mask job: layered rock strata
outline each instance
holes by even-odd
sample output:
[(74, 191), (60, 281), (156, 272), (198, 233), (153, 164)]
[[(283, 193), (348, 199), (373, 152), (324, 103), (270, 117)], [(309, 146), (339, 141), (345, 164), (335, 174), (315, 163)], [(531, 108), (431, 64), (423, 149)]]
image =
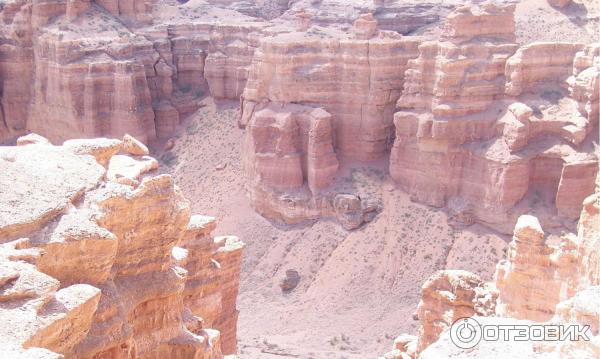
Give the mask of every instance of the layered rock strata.
[[(69, 1), (48, 2), (14, 1), (0, 10), (4, 25), (0, 32), (2, 43), (0, 66), (1, 89), (0, 94), (0, 141), (5, 141), (28, 131), (36, 131), (55, 141), (61, 142), (70, 138), (107, 136), (117, 138), (129, 132), (145, 142), (171, 136), (183, 118), (194, 112), (198, 107), (197, 100), (209, 93), (216, 98), (238, 99), (245, 85), (248, 67), (257, 43), (256, 35), (266, 24), (233, 12), (236, 21), (215, 24), (208, 16), (200, 17), (172, 4), (112, 1)], [(184, 23), (160, 15), (174, 11), (191, 21)], [(205, 5), (196, 10), (201, 12), (211, 5)]]
[(519, 218), (516, 225), (513, 238), (507, 253), (507, 258), (499, 263), (496, 272), (496, 285), (500, 293), (497, 313), (506, 316), (537, 321), (546, 321), (552, 318), (556, 306), (560, 301), (573, 296), (577, 288), (577, 273), (575, 269), (580, 258), (577, 248), (577, 240), (571, 236), (562, 237), (559, 248), (545, 244), (545, 235), (536, 217), (524, 215)]
[[(448, 328), (458, 319), (484, 313), (494, 311), (496, 292), (490, 288), (476, 275), (467, 271), (455, 270), (443, 270), (435, 273), (423, 284), (421, 293), (422, 297), (417, 308), (417, 316), (421, 322), (421, 326), (414, 354), (418, 353), (437, 340), (442, 332)], [(408, 342), (404, 346), (408, 350)]]
[(396, 34), (377, 31), (375, 20), (370, 15), (357, 19), (351, 38), (341, 34), (335, 37), (314, 30), (303, 33), (282, 34), (262, 40), (252, 62), (248, 82), (243, 94), (241, 124), (245, 125), (265, 102), (302, 104), (322, 108), (331, 114), (336, 138), (335, 150), (339, 155), (353, 159), (368, 160), (382, 158), (388, 150), (393, 138), (392, 117), (396, 100), (401, 94), (406, 66), (409, 60), (417, 56), (417, 48), (422, 39), (415, 37), (402, 37)]
[[(409, 62), (403, 93), (398, 102), (399, 111), (394, 116), (396, 136), (390, 159), (390, 173), (393, 179), (416, 200), (435, 206), (447, 206), (463, 218), (484, 223), (507, 233), (516, 221), (516, 207), (528, 207), (541, 200), (558, 215), (573, 219), (577, 218), (583, 199), (592, 192), (597, 171), (597, 162), (591, 143), (596, 136), (598, 119), (576, 109), (589, 108), (592, 112), (594, 100), (588, 94), (595, 93), (598, 84), (592, 79), (595, 69), (590, 70), (578, 82), (587, 90), (570, 90), (582, 95), (565, 96), (570, 83), (572, 88), (577, 81), (568, 79), (572, 71), (575, 57), (579, 57), (574, 72), (579, 74), (584, 66), (594, 67), (591, 57), (594, 52), (591, 47), (578, 54), (583, 45), (535, 43), (519, 48), (514, 42), (514, 5), (497, 5), (487, 2), (475, 7), (462, 7), (450, 13), (438, 42), (426, 42), (419, 46), (419, 57)], [(550, 88), (534, 95), (529, 92), (540, 89), (541, 84)]]
[(255, 111), (247, 125), (243, 161), (245, 172), (248, 178), (247, 189), (254, 208), (264, 216), (287, 223), (297, 223), (309, 219), (317, 219), (323, 217), (335, 217), (346, 229), (353, 229), (370, 220), (373, 214), (377, 209), (355, 195), (338, 193), (330, 187), (339, 166), (338, 158), (334, 150), (332, 116), (324, 109), (291, 104), (282, 106), (272, 104)]
[[(153, 159), (145, 155), (147, 149), (135, 139), (127, 136), (124, 141), (107, 139), (71, 140), (55, 147), (41, 136), (29, 135), (18, 140), (19, 147), (0, 147), (0, 166), (2, 170), (1, 183), (0, 234), (0, 319), (4, 344), (0, 349), (3, 357), (86, 358), (115, 357), (140, 358), (221, 358), (223, 353), (233, 353), (236, 349), (236, 301), (242, 244), (234, 237), (212, 239), (210, 233), (215, 221), (191, 215), (189, 205), (170, 176), (154, 174)], [(210, 245), (196, 245), (197, 241)]]
[(524, 92), (543, 92), (542, 87), (548, 87), (548, 82), (553, 82), (554, 87), (564, 84), (566, 79), (571, 75), (572, 71), (574, 58), (575, 54), (583, 48), (583, 44), (561, 43), (533, 43), (521, 47), (507, 60), (505, 71), (506, 81), (506, 93), (512, 96), (517, 96)]
[(322, 0), (317, 2), (310, 0), (298, 0), (291, 3), (288, 11), (281, 16), (286, 20), (303, 12), (310, 15), (311, 25), (326, 27), (347, 28), (362, 14), (371, 13), (378, 22), (381, 29), (397, 32), (406, 35), (430, 24), (435, 23), (442, 19), (455, 7), (461, 3), (460, 1), (446, 1), (442, 3), (434, 1), (394, 0), (376, 0), (372, 1), (352, 0), (339, 1), (333, 0)]
[[(403, 84), (405, 66), (409, 59), (416, 57), (420, 37), (406, 38), (378, 30), (376, 21), (372, 15), (366, 14), (357, 19), (350, 35), (328, 35), (313, 27), (306, 32), (281, 34), (262, 40), (251, 65), (248, 81), (242, 97), (240, 125), (247, 128), (244, 164), (249, 181), (248, 188), (253, 205), (264, 216), (290, 223), (322, 217), (335, 217), (348, 229), (355, 228), (372, 217), (376, 207), (352, 193), (340, 193), (330, 186), (336, 175), (339, 161), (349, 159), (372, 160), (384, 157), (392, 141), (392, 113)], [(324, 118), (317, 121), (295, 120), (306, 116), (302, 113), (312, 113), (311, 117)]]
[[(242, 96), (240, 126), (254, 126), (269, 108), (298, 104), (326, 110), (331, 116), (333, 150), (340, 163), (385, 158), (389, 151), (389, 172), (394, 181), (415, 200), (437, 207), (447, 207), (453, 216), (467, 224), (479, 222), (510, 234), (519, 214), (529, 207), (539, 208), (547, 217), (558, 216), (574, 222), (580, 213), (582, 200), (592, 192), (598, 167), (592, 144), (597, 139), (598, 107), (597, 46), (565, 43), (534, 43), (519, 47), (515, 41), (515, 5), (485, 2), (478, 5), (459, 7), (448, 16), (438, 41), (426, 41), (419, 37), (400, 37), (378, 29), (376, 17), (369, 14), (360, 15), (344, 35), (305, 25), (312, 18), (308, 10), (301, 15), (303, 32), (285, 33), (263, 39), (255, 53), (246, 87)], [(262, 215), (290, 223), (317, 218), (330, 201), (322, 202), (300, 170), (290, 151), (278, 156), (257, 155), (251, 147), (245, 158), (251, 201)], [(265, 167), (273, 167), (276, 181), (264, 172)], [(323, 161), (328, 162), (329, 152), (325, 150)], [(292, 204), (282, 204), (284, 196)], [(328, 173), (330, 182), (336, 171)], [(260, 176), (254, 168), (263, 168)], [(395, 105), (400, 110), (393, 115)]]

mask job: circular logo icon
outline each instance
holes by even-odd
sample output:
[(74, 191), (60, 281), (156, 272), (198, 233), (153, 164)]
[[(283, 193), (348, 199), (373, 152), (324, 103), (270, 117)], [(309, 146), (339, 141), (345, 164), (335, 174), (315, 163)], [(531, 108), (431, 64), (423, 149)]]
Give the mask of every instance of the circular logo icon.
[(460, 318), (453, 323), (450, 330), (450, 337), (453, 343), (458, 347), (464, 349), (469, 349), (475, 347), (480, 341), (482, 337), (482, 329), (479, 323), (475, 319), (471, 318)]

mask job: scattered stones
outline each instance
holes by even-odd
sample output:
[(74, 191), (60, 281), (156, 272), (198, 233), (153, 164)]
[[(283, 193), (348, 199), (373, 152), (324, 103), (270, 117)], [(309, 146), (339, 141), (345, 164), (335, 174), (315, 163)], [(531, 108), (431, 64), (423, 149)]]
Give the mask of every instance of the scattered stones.
[(168, 151), (174, 148), (175, 144), (175, 140), (172, 138), (168, 140), (167, 141), (164, 146), (164, 151)]
[(225, 162), (223, 163), (221, 163), (216, 166), (215, 165), (215, 169), (218, 171), (221, 171), (225, 169), (226, 168), (228, 164)]
[(282, 291), (282, 292), (286, 293), (291, 291), (296, 288), (300, 281), (300, 277), (299, 273), (295, 270), (291, 269), (287, 270), (286, 269), (285, 277), (281, 279), (280, 283), (279, 285)]
[(141, 142), (130, 135), (126, 133), (123, 138), (123, 150), (130, 154), (134, 155), (139, 156), (149, 155), (149, 151), (147, 147)]

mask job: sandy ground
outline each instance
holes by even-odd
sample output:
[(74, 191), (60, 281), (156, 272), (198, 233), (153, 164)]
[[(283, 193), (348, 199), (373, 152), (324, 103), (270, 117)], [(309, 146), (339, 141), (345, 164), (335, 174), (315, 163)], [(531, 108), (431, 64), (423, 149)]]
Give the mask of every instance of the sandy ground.
[(518, 3), (515, 11), (516, 31), (517, 41), (521, 44), (539, 41), (553, 41), (577, 43), (590, 43), (600, 41), (600, 0), (575, 0), (563, 9), (552, 8), (546, 0), (523, 0)]
[[(255, 213), (245, 195), (239, 148), (245, 132), (237, 127), (238, 105), (232, 102), (217, 105), (210, 99), (204, 99), (204, 106), (181, 127), (174, 149), (166, 153), (158, 153), (163, 171), (173, 173), (184, 193), (192, 202), (193, 212), (218, 217), (217, 234), (233, 234), (239, 236), (247, 245), (244, 257), (238, 306), (240, 313), (238, 325), (239, 353), (241, 358), (370, 358), (390, 350), (395, 337), (404, 332), (416, 333), (419, 324), (411, 318), (418, 304), (420, 287), (425, 279), (439, 268), (470, 269), (489, 281), (492, 277), (496, 262), (503, 256), (508, 238), (477, 225), (461, 230), (451, 229), (444, 212), (411, 202), (406, 195), (391, 183), (383, 161), (369, 164), (357, 163), (344, 167), (337, 179), (340, 187), (350, 186), (363, 197), (377, 198), (383, 205), (383, 211), (372, 223), (356, 231), (347, 232), (334, 222), (322, 221), (294, 226), (283, 226), (272, 223)], [(299, 286), (289, 294), (282, 294), (278, 284), (287, 269), (296, 269), (302, 277)]]

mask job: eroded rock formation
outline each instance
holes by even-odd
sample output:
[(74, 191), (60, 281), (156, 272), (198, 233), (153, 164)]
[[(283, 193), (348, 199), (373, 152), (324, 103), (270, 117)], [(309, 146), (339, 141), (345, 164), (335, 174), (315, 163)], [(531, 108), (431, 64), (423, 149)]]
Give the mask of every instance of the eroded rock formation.
[[(462, 7), (449, 15), (439, 42), (426, 42), (419, 46), (420, 56), (410, 62), (406, 73), (404, 90), (398, 102), (401, 111), (395, 114), (396, 137), (390, 160), (390, 175), (417, 200), (435, 206), (449, 206), (450, 210), (508, 232), (516, 219), (514, 207), (527, 207), (534, 201), (543, 201), (560, 215), (570, 218), (577, 218), (583, 199), (592, 192), (598, 165), (590, 142), (597, 134), (598, 119), (576, 108), (594, 108), (592, 97), (582, 93), (595, 93), (598, 86), (594, 79), (593, 46), (576, 55), (583, 45), (534, 43), (520, 48), (514, 43), (514, 5), (497, 5), (487, 2), (478, 7)], [(581, 83), (586, 90), (570, 90), (581, 95), (566, 96), (569, 73), (580, 74), (582, 67), (593, 67), (579, 81), (571, 80), (570, 84)], [(522, 94), (536, 88), (536, 94)], [(579, 59), (573, 67), (575, 56)]]
[(414, 354), (418, 353), (437, 340), (442, 332), (448, 328), (458, 319), (475, 315), (479, 313), (486, 313), (494, 310), (496, 292), (487, 286), (477, 275), (466, 271), (456, 270), (442, 270), (432, 275), (422, 286), (422, 298), (417, 309), (417, 316), (421, 322), (421, 326)]
[[(410, 193), (412, 199), (437, 207), (447, 207), (453, 216), (467, 224), (479, 222), (509, 234), (519, 214), (531, 207), (538, 207), (549, 218), (556, 215), (573, 221), (578, 217), (583, 199), (592, 192), (598, 166), (592, 143), (597, 138), (598, 118), (598, 46), (566, 43), (533, 43), (518, 47), (515, 36), (515, 5), (485, 2), (478, 5), (459, 7), (446, 18), (438, 41), (415, 36), (402, 36), (378, 29), (377, 16), (366, 14), (359, 16), (347, 32), (323, 31), (316, 27), (304, 26), (304, 31), (283, 33), (262, 39), (250, 66), (248, 81), (242, 96), (240, 125), (251, 128), (277, 106), (290, 110), (298, 105), (321, 109), (329, 113), (332, 133), (329, 141), (340, 166), (354, 160), (371, 161), (389, 157), (389, 173), (401, 189)], [(277, 156), (257, 155), (261, 150), (251, 148), (244, 153), (251, 201), (262, 215), (289, 223), (329, 216), (325, 208), (330, 201), (323, 202), (297, 164), (296, 150), (284, 150)], [(324, 192), (335, 193), (335, 172), (331, 166), (323, 183), (331, 184)], [(324, 162), (330, 163), (331, 150), (320, 152)], [(282, 137), (264, 135), (263, 141), (284, 141)], [(314, 21), (305, 11), (302, 19)], [(279, 185), (266, 173), (278, 177)], [(256, 136), (249, 129), (247, 137)], [(293, 134), (288, 141), (296, 141)]]
[[(408, 61), (417, 56), (417, 47), (422, 40), (418, 37), (403, 37), (397, 34), (377, 30), (375, 20), (369, 15), (356, 20), (353, 32), (349, 35), (341, 33), (332, 36), (314, 29), (304, 33), (281, 34), (270, 38), (263, 39), (251, 65), (249, 79), (243, 95), (241, 124), (246, 125), (264, 102), (295, 103), (322, 108), (332, 115), (336, 138), (336, 152), (342, 156), (354, 159), (369, 160), (381, 158), (389, 148), (393, 134), (392, 117), (396, 101), (402, 90), (404, 75)], [(293, 57), (294, 62), (287, 61)]]
[[(245, 85), (247, 72), (257, 40), (254, 36), (265, 25), (234, 11), (233, 22), (214, 24), (209, 16), (199, 17), (183, 6), (135, 1), (66, 1), (51, 2), (14, 1), (0, 10), (4, 25), (0, 31), (2, 60), (0, 64), (1, 89), (0, 142), (30, 131), (36, 131), (55, 141), (61, 142), (69, 138), (106, 136), (117, 137), (129, 132), (144, 142), (172, 135), (180, 121), (198, 108), (197, 100), (208, 93), (217, 98), (238, 99)], [(174, 11), (190, 22), (183, 22), (165, 14)], [(203, 11), (210, 4), (193, 11)]]
[(559, 247), (548, 246), (545, 242), (545, 235), (536, 217), (524, 215), (519, 218), (516, 225), (513, 238), (507, 254), (507, 259), (498, 264), (496, 274), (496, 285), (500, 293), (498, 310), (498, 314), (517, 318), (538, 321), (547, 321), (554, 315), (555, 307), (560, 301), (573, 296), (577, 288), (577, 273), (575, 269), (580, 258), (577, 249), (577, 240), (571, 236), (562, 237)]
[[(545, 235), (536, 217), (525, 215), (520, 217), (515, 228), (513, 240), (507, 254), (507, 258), (498, 264), (495, 283), (483, 283), (472, 273), (461, 271), (442, 271), (435, 274), (423, 285), (422, 299), (418, 308), (418, 317), (421, 322), (421, 329), (418, 337), (401, 336), (394, 350), (386, 354), (383, 358), (434, 358), (458, 355), (467, 358), (475, 358), (492, 355), (507, 357), (517, 356), (526, 358), (561, 357), (596, 358), (600, 352), (598, 341), (600, 320), (598, 298), (598, 232), (600, 228), (600, 193), (596, 193), (585, 199), (578, 227), (578, 235), (564, 235), (557, 246), (545, 243)], [(452, 343), (448, 329), (453, 321), (461, 317), (472, 317), (481, 325), (527, 325), (535, 323), (554, 324), (576, 324), (590, 327), (586, 332), (590, 340), (524, 341), (489, 341), (483, 340), (472, 349), (464, 350)]]
[(222, 354), (236, 352), (236, 303), (242, 243), (234, 237), (212, 238), (210, 233), (215, 226), (214, 218), (191, 216), (189, 204), (169, 175), (152, 174), (155, 168), (145, 146), (129, 135), (122, 141), (105, 139), (71, 140), (60, 146), (54, 146), (42, 136), (29, 135), (19, 139), (17, 147), (0, 147), (0, 249), (0, 334), (4, 344), (0, 350), (2, 357), (87, 358), (116, 357), (139, 358), (221, 358)]
[[(293, 179), (285, 190), (249, 172), (249, 193), (255, 207), (266, 217), (292, 222), (331, 216), (332, 196), (350, 194), (335, 190), (334, 156), (340, 167), (355, 160), (369, 161), (389, 159), (389, 173), (396, 183), (418, 201), (438, 207), (448, 207), (454, 217), (469, 223), (477, 221), (509, 233), (520, 213), (543, 202), (549, 213), (575, 221), (581, 208), (581, 202), (591, 191), (597, 160), (591, 153), (598, 120), (598, 45), (547, 42), (516, 45), (514, 4), (479, 3), (454, 9), (461, 1), (444, 4), (380, 1), (372, 3), (352, 2), (208, 1), (197, 3), (63, 0), (52, 2), (21, 0), (3, 6), (0, 55), (1, 101), (0, 142), (33, 130), (57, 142), (76, 137), (119, 137), (128, 132), (145, 142), (171, 137), (183, 120), (198, 108), (198, 99), (208, 95), (216, 99), (241, 99), (240, 125), (252, 127), (262, 110), (297, 105), (320, 109), (330, 115), (332, 152), (319, 150), (308, 156), (313, 163), (326, 163), (327, 170), (312, 172), (304, 159), (301, 179), (297, 167), (280, 179)], [(439, 36), (401, 36), (439, 19), (449, 11)], [(246, 168), (275, 168), (282, 160), (278, 154), (269, 165), (269, 156)], [(372, 205), (353, 203), (341, 212)], [(295, 209), (281, 203), (281, 197), (290, 197)], [(317, 191), (331, 194), (325, 204)], [(268, 199), (258, 202), (256, 192), (263, 192)], [(259, 157), (251, 151), (246, 162)]]

